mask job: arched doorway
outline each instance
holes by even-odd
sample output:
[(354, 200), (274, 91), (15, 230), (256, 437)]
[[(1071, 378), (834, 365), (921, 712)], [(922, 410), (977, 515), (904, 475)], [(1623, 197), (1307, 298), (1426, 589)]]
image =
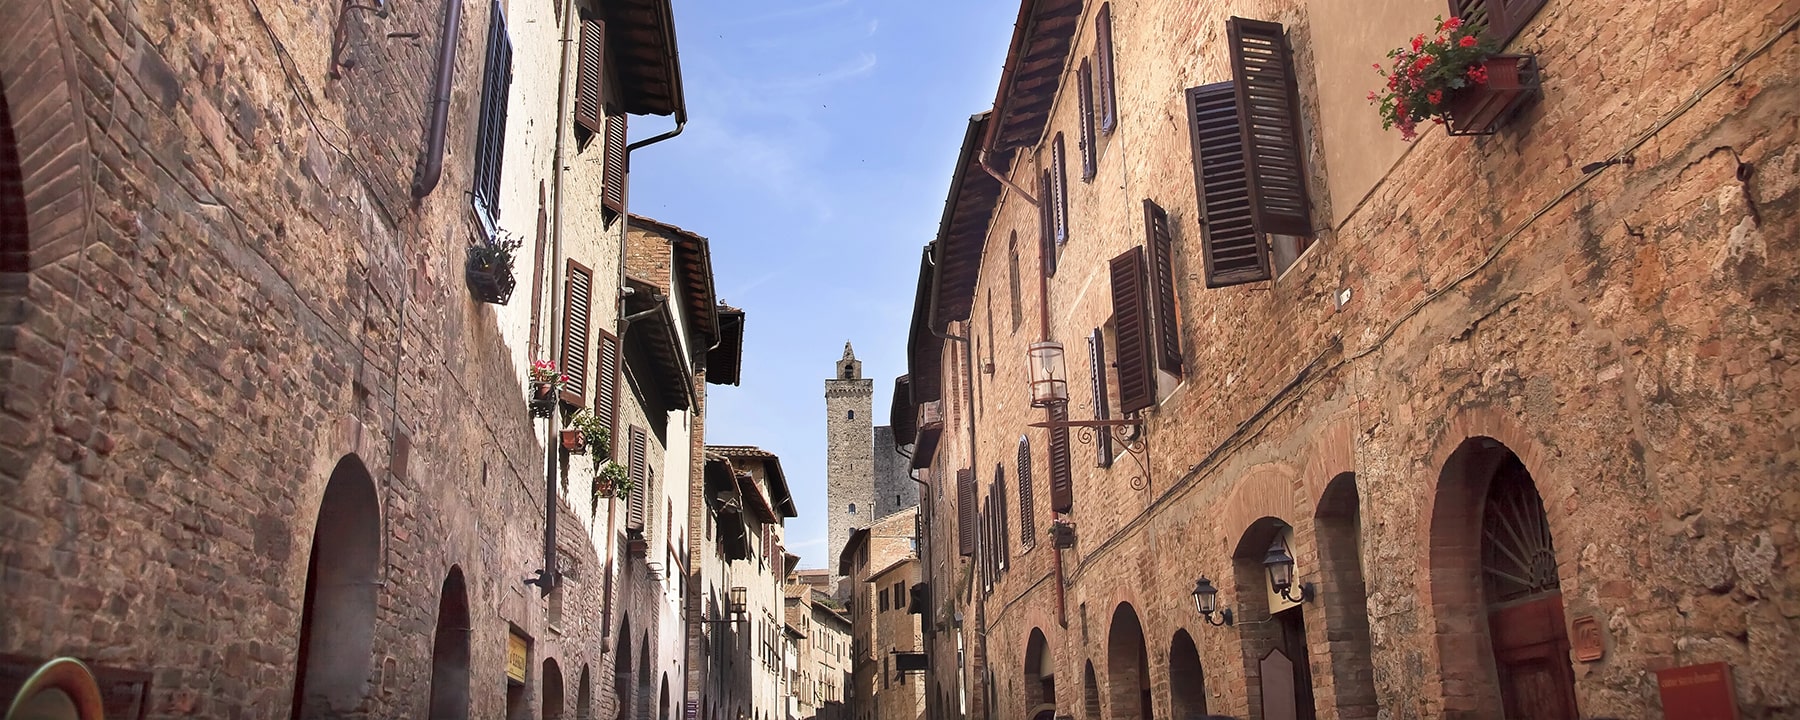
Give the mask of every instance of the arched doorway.
[[(8, 101), (4, 92), (0, 92), (0, 274), (21, 273), (29, 271), (29, 214), (24, 187), (24, 177), (20, 162), (20, 154)], [(6, 86), (0, 78), (0, 90)]]
[(1545, 505), (1527, 468), (1512, 450), (1488, 437), (1466, 439), (1450, 457), (1441, 473), (1431, 526), (1431, 588), (1447, 711), (1501, 707), (1508, 719), (1573, 720), (1578, 715), (1556, 556)]
[(1043, 711), (1043, 706), (1051, 706), (1047, 712), (1053, 717), (1056, 703), (1054, 653), (1049, 651), (1046, 638), (1041, 629), (1033, 628), (1027, 643), (1023, 669), (1025, 701), (1024, 706), (1034, 718)]
[(1315, 533), (1323, 595), (1334, 599), (1321, 604), (1331, 649), (1328, 659), (1332, 694), (1341, 717), (1374, 717), (1379, 709), (1373, 683), (1371, 635), (1361, 554), (1360, 502), (1354, 473), (1343, 473), (1332, 479), (1321, 496), (1315, 515)]
[(1153, 719), (1147, 652), (1143, 631), (1137, 613), (1129, 603), (1121, 603), (1115, 610), (1109, 627), (1107, 664), (1108, 670), (1108, 706), (1112, 720), (1149, 720)]
[(623, 618), (617, 638), (617, 645), (614, 651), (615, 667), (615, 674), (613, 687), (617, 706), (616, 720), (629, 720), (632, 716), (631, 712), (632, 658), (631, 638), (632, 634), (631, 622), (628, 615)]
[(298, 648), (296, 681), (291, 717), (304, 720), (350, 715), (363, 700), (369, 671), (376, 606), (376, 579), (380, 550), (380, 510), (373, 482), (362, 462), (352, 454), (340, 459), (328, 482), (317, 516), (309, 559)]
[(460, 567), (452, 566), (441, 587), (436, 627), (434, 633), (429, 712), (429, 720), (465, 720), (469, 717), (470, 683), (470, 620), (465, 581)]
[(592, 690), (590, 672), (590, 668), (587, 664), (583, 664), (579, 678), (576, 711), (576, 720), (593, 720), (592, 713)]
[(563, 677), (556, 659), (547, 658), (543, 661), (542, 684), (543, 693), (540, 708), (540, 717), (544, 720), (558, 720), (562, 719), (565, 696)]
[(657, 720), (669, 720), (671, 716), (670, 713), (670, 692), (667, 674), (666, 673), (661, 676), (661, 684), (659, 694)]
[(1204, 676), (1198, 650), (1192, 638), (1183, 628), (1175, 633), (1169, 652), (1169, 677), (1172, 717), (1178, 719), (1204, 716), (1207, 712), (1206, 692)]
[[(1276, 547), (1293, 557), (1295, 550), (1291, 526), (1277, 517), (1262, 517), (1245, 530), (1233, 554), (1233, 566), (1240, 609), (1237, 624), (1244, 651), (1249, 690), (1250, 716), (1267, 720), (1313, 720), (1316, 716), (1306, 636), (1306, 604), (1288, 599), (1305, 597), (1296, 586), (1287, 598), (1274, 594), (1265, 560)], [(1305, 570), (1302, 558), (1295, 558), (1296, 578)]]
[(1084, 675), (1084, 708), (1086, 720), (1104, 720), (1102, 710), (1102, 703), (1095, 670), (1092, 661), (1086, 661)]

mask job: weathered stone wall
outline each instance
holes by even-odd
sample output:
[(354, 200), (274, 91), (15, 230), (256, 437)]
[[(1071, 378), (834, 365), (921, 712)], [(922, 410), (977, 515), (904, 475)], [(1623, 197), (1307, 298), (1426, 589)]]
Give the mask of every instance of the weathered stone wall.
[[(1299, 576), (1319, 590), (1301, 609), (1321, 717), (1496, 717), (1481, 667), (1483, 619), (1456, 607), (1450, 573), (1467, 564), (1445, 537), (1468, 502), (1455, 452), (1469, 438), (1486, 438), (1518, 455), (1545, 503), (1566, 618), (1595, 617), (1606, 657), (1572, 664), (1583, 716), (1655, 717), (1659, 704), (1654, 670), (1713, 661), (1730, 662), (1746, 717), (1783, 717), (1800, 708), (1800, 686), (1786, 669), (1800, 607), (1794, 568), (1800, 507), (1786, 479), (1799, 470), (1788, 407), (1795, 392), (1795, 237), (1800, 168), (1795, 142), (1797, 40), (1791, 29), (1730, 75), (1723, 74), (1794, 18), (1794, 3), (1636, 5), (1550, 0), (1510, 49), (1537, 53), (1546, 71), (1543, 97), (1494, 138), (1454, 138), (1432, 131), (1401, 156), (1361, 204), (1332, 226), (1312, 53), (1315, 35), (1333, 31), (1310, 20), (1303, 3), (1206, 4), (1113, 0), (1121, 125), (1102, 142), (1098, 178), (1080, 182), (1072, 72), (1065, 76), (1046, 138), (1062, 131), (1069, 148), (1071, 237), (1050, 287), (1054, 336), (1069, 346), (1073, 418), (1092, 413), (1081, 339), (1110, 316), (1105, 261), (1143, 240), (1141, 201), (1150, 197), (1171, 214), (1186, 380), (1147, 414), (1148, 478), (1130, 455), (1100, 470), (1086, 446), (1075, 446), (1077, 547), (1065, 553), (1067, 628), (1059, 624), (1050, 546), (1008, 544), (1012, 566), (985, 605), (987, 653), (999, 682), (997, 717), (1021, 715), (1024, 645), (1034, 627), (1045, 631), (1056, 658), (1058, 707), (1073, 714), (1089, 706), (1081, 671), (1091, 661), (1105, 706), (1116, 700), (1109, 628), (1126, 603), (1142, 625), (1158, 716), (1173, 701), (1172, 639), (1183, 630), (1197, 643), (1209, 710), (1243, 716), (1258, 711), (1256, 663), (1266, 645), (1260, 568), (1232, 560), (1263, 517), (1292, 524)], [(1183, 88), (1228, 79), (1224, 21), (1230, 14), (1283, 22), (1296, 53), (1313, 192), (1314, 246), (1275, 282), (1206, 290)], [(1034, 338), (1000, 326), (994, 377), (977, 420), (982, 466), (1007, 455), (1021, 432), (1046, 447), (1025, 397), (1024, 347)], [(978, 291), (1006, 292), (1006, 233), (1036, 238), (1036, 210), (1009, 192), (995, 214)], [(1213, 578), (1239, 626), (1207, 627), (1187, 595), (1201, 574)], [(1332, 480), (1352, 477), (1361, 536), (1346, 537), (1331, 521), (1346, 510)], [(951, 450), (932, 469), (934, 485), (949, 485), (966, 455)], [(1075, 55), (1092, 54), (1094, 3), (1085, 9)], [(1623, 152), (1633, 160), (1585, 178), (1579, 166)], [(1029, 188), (1038, 168), (1026, 152), (1014, 177)], [(934, 561), (931, 582), (954, 585), (954, 569)], [(1369, 619), (1367, 647), (1353, 643), (1355, 616)], [(933, 531), (934, 555), (954, 546), (954, 533)], [(962, 367), (946, 352), (946, 398)], [(953, 518), (953, 485), (933, 513)], [(1357, 683), (1373, 687), (1374, 704), (1356, 701)], [(1036, 284), (1027, 283), (1025, 305), (1038, 307)], [(1358, 564), (1365, 591), (1347, 582)], [(1040, 485), (1038, 516), (1050, 514)]]
[(910, 478), (910, 458), (901, 455), (896, 449), (892, 427), (876, 425), (873, 429), (873, 466), (872, 479), (874, 483), (872, 494), (878, 517), (884, 517), (905, 508), (917, 506), (919, 499), (919, 484)]
[[(527, 419), (522, 388), (526, 355), (520, 336), (530, 314), (530, 242), (518, 268), (520, 286), (507, 309), (474, 303), (462, 281), (463, 248), (474, 234), (467, 197), (489, 4), (464, 2), (442, 183), (418, 204), (408, 198), (438, 41), (442, 4), (392, 4), (386, 19), (352, 7), (196, 1), (138, 3), (65, 0), (0, 6), (0, 80), (27, 155), (24, 187), (33, 204), (30, 272), (10, 277), (0, 368), (7, 376), (0, 402), (0, 537), (4, 537), (0, 651), (34, 657), (71, 654), (106, 666), (151, 673), (148, 716), (286, 716), (293, 692), (310, 547), (326, 482), (343, 457), (367, 466), (379, 507), (380, 540), (371, 668), (354, 717), (416, 717), (425, 714), (439, 591), (452, 566), (466, 576), (471, 616), (471, 717), (501, 717), (508, 627), (533, 638), (524, 710), (540, 709), (546, 659), (563, 675), (566, 712), (575, 712), (585, 674), (593, 713), (612, 714), (612, 653), (602, 654), (606, 566), (588, 538), (603, 536), (580, 477), (561, 503), (562, 623), (549, 623), (547, 602), (521, 581), (543, 564), (547, 426)], [(534, 49), (559, 56), (552, 6), (514, 4), (511, 29), (519, 53), (511, 135), (527, 137), (526, 120), (555, 118), (557, 63), (526, 62)], [(510, 146), (507, 178), (508, 196), (536, 192), (534, 173), (550, 164), (552, 131)], [(533, 221), (528, 203), (512, 204), (504, 220), (522, 230)], [(333, 37), (340, 28), (345, 44), (333, 77)]]

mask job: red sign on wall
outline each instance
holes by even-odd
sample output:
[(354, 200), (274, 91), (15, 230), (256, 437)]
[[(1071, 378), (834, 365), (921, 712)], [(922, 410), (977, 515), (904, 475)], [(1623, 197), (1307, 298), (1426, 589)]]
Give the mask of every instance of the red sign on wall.
[(1739, 717), (1730, 667), (1725, 663), (1707, 664), (1665, 669), (1656, 671), (1665, 720), (1737, 720)]

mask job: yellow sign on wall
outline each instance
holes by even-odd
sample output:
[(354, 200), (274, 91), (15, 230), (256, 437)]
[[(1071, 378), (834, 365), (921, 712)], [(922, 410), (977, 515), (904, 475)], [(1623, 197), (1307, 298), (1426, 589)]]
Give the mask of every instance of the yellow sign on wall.
[(515, 633), (509, 633), (508, 640), (508, 649), (506, 673), (509, 681), (523, 684), (526, 680), (529, 650), (529, 640)]

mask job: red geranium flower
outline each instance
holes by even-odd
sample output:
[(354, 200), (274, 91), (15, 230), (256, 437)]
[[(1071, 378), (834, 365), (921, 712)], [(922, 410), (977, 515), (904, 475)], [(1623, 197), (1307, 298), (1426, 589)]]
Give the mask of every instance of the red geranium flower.
[(1462, 37), (1458, 44), (1462, 47), (1466, 48), (1475, 46), (1478, 41), (1473, 35)]
[(1434, 90), (1427, 95), (1427, 99), (1433, 106), (1441, 104), (1443, 99), (1443, 90)]

